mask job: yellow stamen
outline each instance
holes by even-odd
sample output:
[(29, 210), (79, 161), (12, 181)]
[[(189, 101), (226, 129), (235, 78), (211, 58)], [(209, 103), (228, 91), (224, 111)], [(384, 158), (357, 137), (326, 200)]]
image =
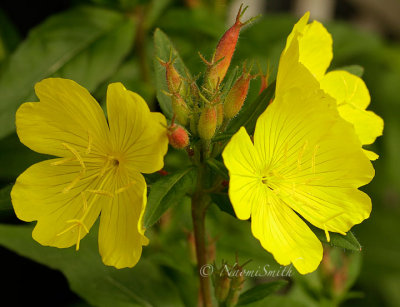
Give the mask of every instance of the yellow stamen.
[(82, 200), (83, 198), (83, 202), (84, 208), (83, 206), (83, 210), (85, 213), (88, 208), (88, 205), (86, 197), (84, 194), (84, 192), (81, 192)]
[(108, 196), (112, 198), (114, 197), (114, 194), (111, 192), (103, 190), (86, 190), (86, 192), (93, 193), (99, 195)]
[(55, 166), (60, 165), (65, 163), (70, 162), (74, 160), (74, 158), (64, 158), (66, 159), (62, 159), (58, 161), (52, 162), (51, 165)]
[(327, 229), (326, 224), (324, 224), (324, 229), (327, 241), (328, 242), (330, 242), (330, 238), (329, 231)]
[(84, 224), (83, 220), (79, 219), (72, 219), (65, 222), (68, 223), (75, 223), (75, 225), (77, 225), (81, 226), (85, 229), (86, 233), (89, 233), (89, 230), (85, 224)]
[(83, 173), (80, 173), (68, 186), (64, 188), (62, 192), (64, 193), (64, 194), (69, 192), (82, 178), (83, 177)]
[(69, 145), (70, 144), (62, 143), (62, 145), (74, 155), (81, 165), (84, 170), (86, 169), (86, 167), (82, 158), (76, 149)]
[(312, 159), (312, 171), (314, 175), (315, 173), (315, 164), (316, 154), (319, 147), (319, 145), (315, 145), (314, 147)]
[(92, 143), (92, 139), (90, 134), (88, 132), (88, 146), (86, 152), (86, 154), (89, 154), (91, 151)]
[(298, 159), (298, 161), (297, 166), (300, 171), (301, 169), (301, 164), (304, 152), (308, 144), (308, 140), (306, 140), (303, 146), (299, 152)]
[(123, 192), (128, 189), (135, 183), (137, 182), (134, 180), (132, 181), (128, 184), (125, 186), (120, 188), (115, 191), (115, 194), (119, 194), (119, 193)]

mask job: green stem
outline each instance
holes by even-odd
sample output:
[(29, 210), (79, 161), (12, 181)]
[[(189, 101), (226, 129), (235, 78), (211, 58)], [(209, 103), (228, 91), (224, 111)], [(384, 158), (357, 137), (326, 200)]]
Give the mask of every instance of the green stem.
[(201, 301), (203, 302), (203, 306), (210, 307), (212, 306), (210, 283), (210, 277), (200, 274), (201, 270), (207, 263), (207, 254), (205, 238), (205, 216), (208, 204), (208, 202), (205, 196), (203, 189), (203, 183), (204, 165), (199, 165), (198, 172), (197, 187), (195, 192), (192, 197), (192, 214), (193, 226), (195, 241), (197, 264), (200, 281), (200, 287)]

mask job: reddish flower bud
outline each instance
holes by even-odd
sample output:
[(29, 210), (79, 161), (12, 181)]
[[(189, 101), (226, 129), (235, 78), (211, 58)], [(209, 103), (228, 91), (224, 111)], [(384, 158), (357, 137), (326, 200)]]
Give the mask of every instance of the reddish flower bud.
[(168, 129), (168, 136), (169, 142), (171, 146), (177, 149), (182, 149), (188, 146), (189, 142), (189, 137), (187, 131), (181, 126), (176, 124), (172, 124)]
[(214, 136), (217, 124), (217, 110), (215, 106), (207, 106), (201, 113), (198, 125), (198, 133), (200, 137), (201, 138), (205, 140), (209, 140)]
[(163, 65), (166, 69), (166, 77), (168, 89), (172, 94), (180, 92), (182, 92), (183, 88), (183, 79), (173, 65), (173, 61), (171, 60), (170, 59), (167, 63), (159, 59), (160, 64)]
[(172, 108), (178, 122), (184, 126), (186, 126), (188, 122), (189, 109), (186, 103), (180, 94), (176, 93), (172, 95)]
[(244, 72), (235, 83), (228, 93), (225, 99), (224, 108), (224, 113), (227, 119), (231, 119), (236, 116), (241, 109), (247, 96), (248, 91), (249, 87), (250, 81), (253, 77), (248, 73)]
[(211, 87), (211, 89), (215, 89), (218, 84), (222, 82), (230, 65), (231, 60), (235, 50), (241, 28), (247, 23), (241, 23), (240, 18), (244, 12), (241, 5), (237, 15), (235, 24), (229, 29), (225, 33), (220, 40), (215, 51), (211, 65), (209, 69), (207, 77)]

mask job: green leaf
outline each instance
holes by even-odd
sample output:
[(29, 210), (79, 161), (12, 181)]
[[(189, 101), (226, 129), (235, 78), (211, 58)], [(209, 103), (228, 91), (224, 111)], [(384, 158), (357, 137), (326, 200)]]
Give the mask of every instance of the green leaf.
[(225, 180), (229, 180), (229, 176), (228, 171), (225, 166), (222, 162), (215, 159), (208, 159), (206, 162), (209, 167), (218, 174), (222, 176)]
[(189, 192), (193, 187), (195, 182), (195, 171), (193, 167), (190, 167), (185, 169), (164, 177), (152, 184), (148, 198), (146, 209), (144, 216), (144, 224), (145, 228), (148, 228), (158, 221), (159, 219), (166, 210), (173, 205), (179, 203), (185, 194)]
[(254, 287), (248, 290), (239, 296), (238, 306), (242, 305), (246, 305), (261, 300), (270, 295), (281, 289), (283, 287), (287, 285), (289, 283), (285, 280), (281, 280), (277, 281), (261, 284)]
[(311, 228), (320, 241), (327, 243), (333, 246), (339, 247), (354, 251), (358, 251), (358, 253), (362, 249), (360, 244), (354, 235), (350, 230), (345, 236), (337, 233), (330, 232), (330, 242), (327, 241), (326, 236), (324, 231), (320, 229), (313, 226), (311, 226)]
[(362, 66), (358, 65), (349, 65), (351, 66), (340, 67), (334, 70), (344, 70), (348, 72), (361, 78), (363, 76), (364, 72), (364, 68)]
[(20, 40), (20, 37), (16, 29), (12, 23), (6, 15), (2, 9), (0, 9), (0, 61), (1, 61), (5, 58), (15, 49), (18, 44)]
[(250, 102), (246, 102), (236, 118), (235, 118), (229, 123), (225, 133), (216, 136), (213, 140), (214, 142), (227, 140), (231, 138), (240, 128), (240, 127), (244, 126), (249, 134), (252, 134), (254, 131), (256, 122), (259, 116), (264, 112), (273, 96), (275, 91), (275, 82), (272, 82), (256, 99)]
[(134, 35), (134, 25), (131, 20), (119, 13), (94, 7), (80, 7), (53, 16), (31, 31), (28, 37), (8, 59), (3, 68), (0, 78), (0, 91), (2, 95), (2, 102), (0, 106), (0, 138), (10, 134), (15, 128), (15, 113), (19, 105), (23, 102), (36, 99), (33, 91), (35, 83), (45, 78), (53, 76), (73, 79), (92, 92), (98, 85), (109, 77), (116, 69), (132, 46)]
[(17, 176), (33, 164), (52, 157), (41, 154), (35, 152), (21, 143), (19, 140), (17, 135), (14, 133), (0, 140), (0, 180), (8, 182), (14, 182)]
[(101, 261), (97, 246), (97, 233), (93, 230), (83, 239), (80, 250), (76, 252), (74, 248), (62, 249), (42, 246), (32, 239), (32, 225), (0, 225), (0, 244), (13, 251), (49, 267), (61, 271), (67, 278), (71, 289), (93, 306), (112, 306), (116, 307), (141, 306), (183, 306), (175, 285), (163, 274), (159, 268), (151, 262), (143, 258), (139, 262), (133, 269), (117, 269), (105, 266)]
[(228, 193), (213, 193), (210, 195), (213, 202), (217, 205), (220, 210), (227, 213), (235, 218), (236, 218), (236, 215), (234, 211), (233, 207), (227, 194)]
[(11, 194), (12, 184), (0, 189), (0, 220), (4, 220), (9, 219), (9, 218), (14, 216), (14, 213), (13, 208), (11, 203), (11, 199), (10, 192)]
[(157, 28), (154, 34), (154, 41), (155, 51), (154, 66), (156, 79), (157, 97), (161, 108), (163, 112), (168, 118), (172, 118), (172, 114), (173, 115), (171, 98), (163, 93), (169, 91), (167, 86), (166, 77), (165, 67), (162, 66), (157, 59), (157, 57), (164, 61), (168, 61), (172, 53), (172, 58), (175, 58), (174, 66), (179, 73), (182, 77), (186, 77), (189, 73), (189, 72), (178, 53), (175, 49), (167, 35), (159, 29)]

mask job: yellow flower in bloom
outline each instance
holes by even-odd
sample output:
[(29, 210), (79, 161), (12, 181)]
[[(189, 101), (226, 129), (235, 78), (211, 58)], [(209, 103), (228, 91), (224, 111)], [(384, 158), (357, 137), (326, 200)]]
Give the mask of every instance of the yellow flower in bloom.
[(320, 89), (317, 81), (299, 61), (299, 52), (298, 39), (296, 35), (292, 37), (293, 42), (281, 57), (278, 74), (276, 98), (259, 118), (256, 125), (253, 142), (243, 127), (234, 135), (224, 150), (223, 158), (230, 175), (229, 196), (237, 217), (244, 220), (251, 218), (251, 226), (252, 232), (266, 250), (272, 253), (278, 263), (285, 265), (293, 264), (301, 274), (305, 274), (314, 271), (321, 261), (323, 251), (321, 243), (302, 218), (319, 228), (324, 230), (329, 242), (329, 232), (344, 234), (354, 225), (369, 217), (371, 206), (370, 198), (357, 188), (370, 182), (374, 175), (374, 170), (371, 163), (364, 153), (353, 126), (341, 118), (338, 113), (335, 100)]
[[(309, 13), (307, 13), (297, 22), (288, 38), (285, 50), (287, 50), (292, 42), (294, 35), (298, 35), (299, 39), (299, 60), (313, 75), (320, 83), (322, 89), (337, 101), (339, 114), (346, 120), (354, 125), (355, 130), (363, 145), (372, 144), (378, 136), (382, 135), (383, 127), (383, 119), (370, 111), (365, 111), (370, 103), (370, 96), (367, 88), (361, 78), (342, 70), (333, 71), (326, 73), (333, 57), (332, 48), (332, 37), (320, 22), (314, 21), (308, 25)], [(370, 151), (364, 151), (371, 160), (377, 159), (378, 155)]]
[(168, 144), (165, 126), (166, 122), (165, 117), (159, 113), (152, 113), (143, 99), (138, 95), (125, 89), (121, 83), (110, 84), (107, 93), (107, 103), (108, 123), (100, 106), (88, 91), (73, 81), (65, 79), (49, 78), (36, 84), (35, 90), (40, 102), (24, 103), (17, 112), (16, 117), (17, 132), (21, 142), (35, 151), (59, 157), (33, 165), (18, 177), (11, 193), (13, 207), (19, 219), (26, 221), (38, 221), (32, 235), (34, 239), (43, 245), (64, 248), (74, 245), (79, 249), (80, 240), (88, 233), (93, 224), (101, 213), (99, 233), (99, 250), (104, 263), (119, 268), (135, 266), (141, 256), (142, 246), (148, 243), (141, 220), (146, 204), (146, 183), (141, 173), (152, 173), (162, 168)]

